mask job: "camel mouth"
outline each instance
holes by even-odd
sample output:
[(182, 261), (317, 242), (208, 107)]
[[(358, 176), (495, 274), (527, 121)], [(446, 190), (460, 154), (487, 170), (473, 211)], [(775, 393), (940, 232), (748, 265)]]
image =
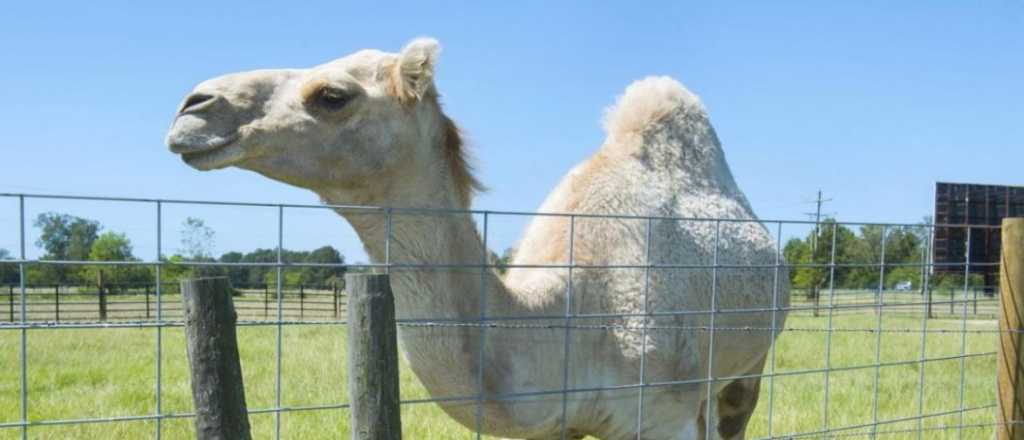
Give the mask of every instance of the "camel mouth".
[(242, 159), (242, 152), (236, 143), (237, 139), (232, 139), (227, 141), (199, 151), (187, 152), (181, 153), (182, 160), (187, 164), (192, 167), (203, 171), (224, 168), (238, 162)]

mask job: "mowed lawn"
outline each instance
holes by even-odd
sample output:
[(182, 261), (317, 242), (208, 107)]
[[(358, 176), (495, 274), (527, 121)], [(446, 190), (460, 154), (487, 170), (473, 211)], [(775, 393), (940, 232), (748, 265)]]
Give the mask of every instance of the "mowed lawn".
[[(882, 328), (894, 330), (911, 329), (915, 331), (885, 333), (845, 332), (841, 329), (874, 329), (878, 318), (869, 312), (833, 316), (831, 342), (828, 407), (824, 400), (827, 332), (808, 330), (828, 328), (828, 317), (791, 316), (786, 327), (800, 329), (784, 333), (777, 346), (774, 383), (764, 379), (760, 402), (748, 432), (750, 439), (769, 436), (768, 406), (773, 402), (771, 435), (821, 431), (827, 422), (831, 428), (862, 425), (869, 427), (836, 432), (844, 434), (868, 434), (875, 415), (874, 401), (876, 373), (878, 378), (877, 421), (912, 418), (903, 422), (881, 424), (876, 428), (883, 438), (918, 438), (914, 431), (918, 426), (921, 345), (921, 318), (904, 314), (883, 315)], [(29, 418), (34, 421), (99, 418), (154, 414), (156, 410), (155, 387), (156, 329), (34, 329), (28, 331)], [(964, 413), (964, 424), (991, 424), (994, 417), (995, 361), (996, 335), (992, 333), (968, 333), (963, 341), (959, 331), (927, 333), (925, 357), (943, 359), (924, 363), (923, 414), (948, 413), (923, 420), (926, 429), (960, 424), (961, 390), (961, 343), (969, 353), (982, 354), (965, 358), (963, 407), (976, 409)], [(329, 406), (346, 401), (345, 327), (340, 325), (284, 326), (282, 368), (282, 407)], [(257, 410), (275, 407), (275, 374), (276, 326), (238, 328), (249, 410)], [(182, 328), (165, 328), (162, 332), (162, 413), (192, 412)], [(348, 438), (348, 412), (343, 409), (320, 409), (309, 411), (288, 411), (281, 414), (281, 437), (292, 439)], [(152, 420), (31, 427), (30, 439), (152, 438), (157, 424)], [(0, 423), (15, 422), (20, 418), (20, 330), (0, 330)], [(454, 423), (433, 403), (403, 405), (403, 430), (407, 439), (473, 438), (472, 432)], [(192, 419), (178, 418), (160, 422), (164, 439), (192, 438)], [(427, 393), (403, 364), (401, 385), (403, 400), (428, 398)], [(250, 418), (255, 438), (274, 438), (274, 414), (251, 414)], [(959, 330), (963, 322), (936, 318), (927, 322), (930, 330)], [(927, 430), (923, 438), (957, 438), (956, 429)], [(990, 438), (991, 426), (964, 430), (964, 438)], [(994, 321), (967, 321), (969, 330), (993, 330)], [(20, 428), (0, 429), (0, 439), (20, 438)], [(887, 365), (875, 371), (876, 345), (880, 334), (880, 361)]]

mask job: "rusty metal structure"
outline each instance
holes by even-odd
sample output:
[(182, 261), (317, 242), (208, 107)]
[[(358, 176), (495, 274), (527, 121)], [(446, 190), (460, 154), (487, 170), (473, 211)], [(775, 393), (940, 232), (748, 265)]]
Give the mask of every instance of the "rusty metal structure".
[(985, 286), (995, 286), (998, 275), (1001, 239), (999, 227), (1003, 218), (1024, 216), (1024, 187), (1018, 186), (992, 185), (963, 183), (937, 182), (935, 187), (933, 260), (935, 272), (966, 272), (983, 276)]

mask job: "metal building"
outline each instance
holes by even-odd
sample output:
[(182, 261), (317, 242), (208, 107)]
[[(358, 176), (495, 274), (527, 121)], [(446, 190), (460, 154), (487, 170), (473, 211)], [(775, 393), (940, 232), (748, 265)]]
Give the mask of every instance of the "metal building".
[[(998, 279), (1001, 237), (999, 227), (1004, 217), (1024, 216), (1024, 187), (962, 183), (937, 182), (935, 190), (933, 259), (935, 271), (979, 274), (983, 276), (985, 286), (994, 286)], [(968, 240), (970, 248), (968, 253)]]

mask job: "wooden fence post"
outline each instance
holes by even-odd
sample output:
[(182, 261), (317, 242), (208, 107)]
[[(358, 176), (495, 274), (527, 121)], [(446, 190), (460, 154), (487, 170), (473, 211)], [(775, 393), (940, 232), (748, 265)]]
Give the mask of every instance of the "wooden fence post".
[(927, 311), (926, 315), (926, 319), (934, 318), (933, 307), (933, 299), (932, 290), (929, 286), (925, 286), (924, 290), (926, 297)]
[(304, 317), (304, 285), (300, 284), (299, 294), (300, 300), (300, 320), (305, 318)]
[(59, 299), (60, 295), (59, 283), (53, 287), (55, 287), (54, 293), (55, 317), (55, 321), (58, 322), (60, 321), (60, 303)]
[(103, 271), (98, 269), (97, 274), (98, 297), (99, 307), (99, 313), (101, 322), (107, 320), (107, 300), (106, 296)]
[(10, 316), (9, 321), (14, 323), (14, 309), (15, 311), (14, 302), (14, 286), (9, 284), (9, 312)]
[(954, 313), (955, 291), (951, 289), (949, 291), (949, 307), (950, 311), (948, 312), (952, 315)]
[(251, 439), (235, 327), (237, 317), (231, 296), (232, 289), (227, 277), (181, 280), (181, 287), (187, 350), (190, 367), (193, 401), (196, 414), (195, 422), (196, 438), (200, 440), (225, 439)]
[(397, 332), (395, 321), (394, 301), (388, 275), (380, 274), (350, 274), (345, 276), (348, 293), (348, 375), (351, 410), (351, 439), (356, 440), (401, 440), (397, 346)]
[(997, 362), (999, 404), (997, 434), (1000, 440), (1014, 439), (1024, 440), (1024, 371), (1024, 334), (1020, 333), (1024, 330), (1024, 218), (1005, 218), (1002, 223), (1001, 235), (1002, 245), (1000, 296), (1000, 341)]
[(339, 314), (339, 308), (338, 287), (336, 281), (332, 283), (333, 295), (333, 315), (336, 320)]

